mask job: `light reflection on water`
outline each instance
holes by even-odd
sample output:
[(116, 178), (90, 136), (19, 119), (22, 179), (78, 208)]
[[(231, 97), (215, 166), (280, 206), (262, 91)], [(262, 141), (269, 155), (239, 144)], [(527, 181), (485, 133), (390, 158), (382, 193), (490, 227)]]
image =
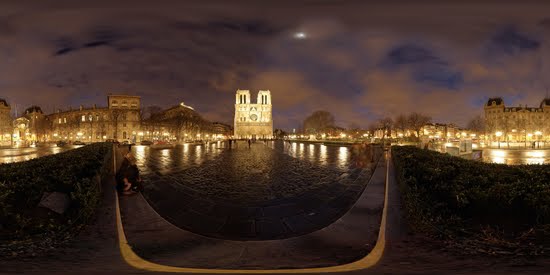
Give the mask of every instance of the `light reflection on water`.
[(70, 145), (68, 146), (59, 147), (55, 146), (40, 147), (36, 147), (28, 148), (30, 147), (18, 148), (4, 148), (0, 149), (0, 163), (7, 163), (20, 162), (30, 160), (36, 158), (42, 157), (48, 155), (55, 154), (77, 148), (82, 146), (74, 146)]
[(194, 152), (195, 159), (194, 157), (195, 161), (196, 164), (200, 164), (202, 161), (202, 145), (195, 145), (195, 154)]
[(349, 159), (349, 149), (346, 147), (340, 147), (338, 155), (339, 164), (344, 167), (347, 166)]
[(326, 165), (327, 163), (327, 157), (328, 159), (327, 150), (327, 146), (323, 144), (321, 145), (320, 146), (320, 158), (319, 156), (320, 163)]
[[(139, 145), (132, 147), (140, 170), (150, 172), (149, 165), (152, 170), (177, 167), (184, 168), (193, 165), (199, 165), (205, 162), (213, 159), (223, 152), (229, 150), (250, 150), (243, 144), (239, 144), (239, 147), (230, 149), (223, 143), (214, 142), (208, 145), (185, 144), (172, 149), (164, 149), (160, 150), (152, 149), (147, 146), (141, 146)], [(316, 165), (331, 166), (337, 168), (346, 169), (350, 166), (351, 151), (349, 147), (329, 146), (321, 144), (307, 144), (294, 142), (290, 144), (277, 141), (271, 141), (264, 144), (258, 142), (253, 145), (253, 149), (260, 150), (275, 150), (301, 160), (307, 161)], [(161, 162), (157, 162), (160, 158)]]
[(313, 144), (307, 144), (295, 142), (291, 142), (291, 144), (286, 143), (278, 147), (276, 143), (272, 148), (279, 150), (295, 158), (308, 161), (318, 165), (328, 165), (337, 166), (338, 168), (347, 169), (350, 163), (351, 153), (349, 148), (345, 146), (329, 146), (322, 144), (315, 143)]
[(505, 164), (511, 165), (530, 164), (550, 164), (550, 150), (520, 150), (490, 149), (485, 149), (483, 152), (483, 162)]

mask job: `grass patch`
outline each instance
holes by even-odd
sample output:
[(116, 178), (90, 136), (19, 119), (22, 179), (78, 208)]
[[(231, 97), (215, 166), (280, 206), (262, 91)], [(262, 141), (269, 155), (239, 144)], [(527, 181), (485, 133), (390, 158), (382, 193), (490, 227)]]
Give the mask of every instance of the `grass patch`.
[(432, 151), (424, 150), (409, 146), (392, 147), (392, 153), (408, 221), (413, 231), (424, 233), (444, 239), (455, 247), (467, 252), (477, 252), (491, 254), (505, 254), (510, 253), (519, 254), (538, 255), (550, 253), (550, 165), (524, 165), (512, 166), (471, 161)]

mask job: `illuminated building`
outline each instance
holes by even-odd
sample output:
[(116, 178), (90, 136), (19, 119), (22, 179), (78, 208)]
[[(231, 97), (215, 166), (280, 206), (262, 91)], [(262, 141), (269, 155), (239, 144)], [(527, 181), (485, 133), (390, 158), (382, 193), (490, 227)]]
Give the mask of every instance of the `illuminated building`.
[(116, 95), (108, 95), (108, 107), (98, 107), (94, 105), (91, 107), (85, 107), (81, 105), (77, 110), (70, 109), (65, 111), (59, 110), (52, 114), (46, 116), (50, 126), (46, 139), (55, 141), (60, 140), (78, 140), (86, 142), (97, 142), (109, 139), (136, 141), (140, 127), (140, 96)]
[(273, 134), (272, 108), (270, 91), (264, 91), (260, 90), (257, 97), (257, 101), (255, 104), (251, 102), (251, 96), (249, 90), (237, 90), (236, 95), (235, 113), (234, 122), (234, 136), (237, 138), (272, 138)]
[(13, 127), (11, 115), (10, 116), (11, 108), (10, 106), (5, 99), (0, 99), (0, 146), (7, 146), (11, 145), (11, 140), (13, 132)]
[(486, 137), (492, 141), (505, 142), (524, 142), (545, 141), (550, 140), (550, 99), (548, 98), (541, 101), (539, 107), (529, 107), (525, 106), (511, 107), (506, 107), (502, 98), (490, 98), (484, 106), (485, 123), (486, 131)]

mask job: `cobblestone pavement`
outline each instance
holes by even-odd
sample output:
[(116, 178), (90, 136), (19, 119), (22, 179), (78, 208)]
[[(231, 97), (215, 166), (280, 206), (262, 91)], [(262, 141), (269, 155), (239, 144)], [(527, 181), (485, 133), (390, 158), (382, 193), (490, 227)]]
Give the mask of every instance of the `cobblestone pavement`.
[(54, 146), (50, 147), (44, 147), (22, 148), (0, 148), (0, 164), (5, 163), (19, 162), (41, 157), (48, 155), (55, 154), (77, 148), (82, 146), (74, 146), (70, 146), (58, 147)]
[(374, 168), (374, 162), (357, 166), (351, 160), (356, 151), (351, 147), (329, 146), (317, 144), (294, 143), (290, 145), (279, 142), (253, 143), (250, 149), (244, 142), (238, 144), (236, 148), (228, 148), (227, 144), (217, 143), (206, 145), (188, 145), (166, 150), (157, 150), (139, 146), (133, 148), (145, 182), (144, 196), (157, 212), (166, 219), (181, 228), (206, 236), (225, 239), (242, 240), (259, 240), (278, 239), (301, 235), (326, 227), (345, 213), (359, 197), (370, 177)]

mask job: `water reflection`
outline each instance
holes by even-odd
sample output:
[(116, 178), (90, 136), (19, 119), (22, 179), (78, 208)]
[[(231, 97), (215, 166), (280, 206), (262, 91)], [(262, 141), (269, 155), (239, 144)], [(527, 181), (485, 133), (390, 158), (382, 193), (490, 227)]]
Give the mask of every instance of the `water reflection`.
[(340, 147), (338, 155), (339, 164), (344, 167), (348, 165), (349, 161), (349, 149), (346, 147)]
[(200, 164), (202, 161), (202, 156), (201, 152), (203, 151), (202, 149), (202, 145), (196, 145), (195, 147), (194, 156), (195, 162), (196, 164)]
[(483, 152), (483, 162), (505, 164), (511, 165), (530, 164), (550, 164), (550, 150), (523, 150), (513, 149), (509, 150), (503, 149), (484, 149)]
[[(230, 150), (237, 150), (241, 151), (248, 150), (248, 146), (243, 146), (243, 144), (237, 148), (230, 149), (221, 145), (222, 143), (213, 142), (211, 145), (201, 145), (185, 144), (172, 149), (155, 150), (145, 146), (135, 146), (133, 147), (140, 169), (146, 174), (156, 171), (163, 173), (168, 172), (168, 170), (183, 170), (195, 165), (201, 165), (216, 158), (221, 154)], [(350, 166), (351, 150), (347, 147), (333, 146), (329, 146), (321, 144), (289, 143), (285, 143), (276, 141), (263, 144), (256, 143), (253, 146), (255, 150), (274, 150), (304, 161), (310, 162), (316, 165), (331, 166), (340, 169), (346, 169)]]
[(47, 147), (17, 148), (4, 148), (0, 149), (0, 163), (9, 163), (25, 161), (41, 157), (48, 155), (55, 154), (77, 148), (76, 146), (66, 146), (62, 147), (52, 146), (45, 146)]
[(310, 144), (308, 147), (308, 160), (313, 162), (314, 160), (315, 162), (315, 146), (314, 144)]
[(345, 146), (338, 146), (319, 144), (318, 143), (308, 144), (294, 142), (288, 143), (284, 143), (275, 143), (272, 148), (276, 150), (279, 150), (295, 158), (311, 162), (317, 165), (330, 165), (338, 167), (346, 170), (350, 163), (351, 154), (349, 148)]
[(328, 159), (327, 150), (327, 146), (323, 144), (321, 145), (320, 146), (320, 154), (319, 159), (320, 163), (326, 165), (327, 163), (327, 157)]

